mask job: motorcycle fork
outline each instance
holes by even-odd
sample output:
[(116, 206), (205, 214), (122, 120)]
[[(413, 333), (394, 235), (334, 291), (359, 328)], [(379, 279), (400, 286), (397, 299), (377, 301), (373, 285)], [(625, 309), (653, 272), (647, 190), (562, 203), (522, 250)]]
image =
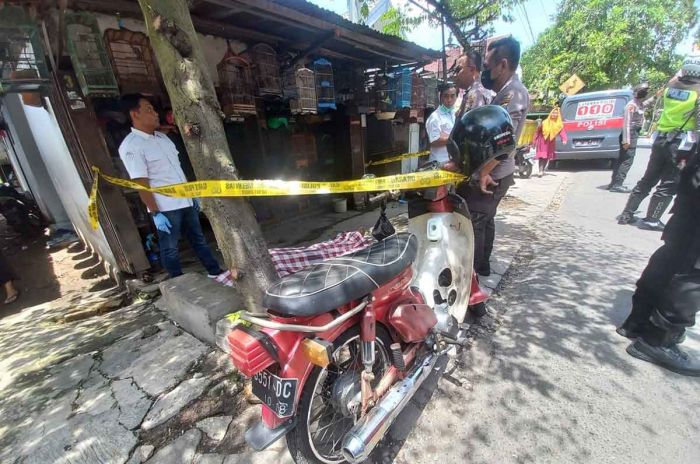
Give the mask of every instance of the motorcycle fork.
[(361, 353), (362, 363), (364, 368), (361, 374), (361, 415), (364, 416), (368, 409), (374, 405), (376, 397), (371, 385), (374, 380), (373, 367), (375, 360), (376, 322), (376, 315), (373, 307), (370, 303), (365, 309), (361, 318), (360, 325)]

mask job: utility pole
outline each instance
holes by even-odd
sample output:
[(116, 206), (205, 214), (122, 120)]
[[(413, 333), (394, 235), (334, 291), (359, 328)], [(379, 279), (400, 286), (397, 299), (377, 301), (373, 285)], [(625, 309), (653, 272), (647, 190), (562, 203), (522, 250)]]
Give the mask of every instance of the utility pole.
[(442, 45), (442, 53), (443, 81), (447, 82), (447, 57), (446, 53), (445, 30), (445, 19), (444, 14), (441, 14), (441, 23)]
[[(158, 62), (170, 99), (177, 124), (183, 137), (188, 155), (198, 179), (239, 179), (238, 172), (229, 149), (222, 122), (222, 114), (211, 77), (194, 28), (186, 0), (139, 0), (144, 17), (150, 42)], [(277, 276), (264, 239), (250, 203), (245, 198), (208, 198), (203, 200), (203, 208), (213, 228), (217, 242), (229, 269), (243, 271), (243, 276), (236, 283), (244, 299), (244, 308), (231, 307), (232, 311), (243, 309), (260, 313), (263, 292)]]

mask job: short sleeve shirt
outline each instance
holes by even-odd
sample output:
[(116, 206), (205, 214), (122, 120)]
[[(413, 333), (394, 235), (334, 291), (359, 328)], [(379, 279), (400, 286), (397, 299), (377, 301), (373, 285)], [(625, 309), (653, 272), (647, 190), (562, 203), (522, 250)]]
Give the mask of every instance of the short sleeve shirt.
[[(119, 148), (119, 155), (131, 179), (148, 178), (150, 186), (155, 187), (188, 182), (179, 162), (178, 152), (174, 144), (164, 133), (156, 132), (151, 135), (132, 127), (132, 132), (124, 139)], [(158, 194), (153, 194), (159, 211), (171, 211), (193, 206), (192, 200), (187, 198), (176, 198)]]
[[(515, 141), (519, 140), (521, 134), (525, 126), (525, 121), (529, 105), (529, 96), (528, 91), (517, 76), (515, 74), (496, 95), (491, 104), (495, 105), (499, 105), (505, 108), (511, 117), (513, 123), (515, 135)], [(501, 179), (513, 173), (515, 169), (514, 152), (508, 159), (501, 161), (497, 167), (490, 173), (494, 180)]]
[[(432, 143), (440, 138), (442, 134), (450, 134), (455, 123), (455, 115), (453, 111), (445, 112), (438, 108), (431, 114), (426, 122), (426, 129), (430, 143)], [(449, 156), (446, 146), (434, 147), (430, 147), (431, 153), (428, 161), (437, 161), (442, 163), (449, 161)]]

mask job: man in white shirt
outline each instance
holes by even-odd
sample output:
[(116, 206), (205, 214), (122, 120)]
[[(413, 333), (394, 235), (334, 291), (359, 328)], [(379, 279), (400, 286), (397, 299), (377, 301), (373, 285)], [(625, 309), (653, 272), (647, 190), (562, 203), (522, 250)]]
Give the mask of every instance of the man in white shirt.
[[(188, 182), (178, 160), (178, 152), (175, 146), (165, 134), (156, 131), (160, 126), (159, 115), (148, 100), (139, 94), (133, 94), (122, 97), (123, 110), (129, 114), (132, 124), (132, 132), (124, 139), (119, 148), (119, 155), (133, 181), (142, 185), (155, 187)], [(144, 191), (139, 191), (140, 198), (147, 207), (157, 228), (161, 255), (161, 262), (172, 278), (182, 274), (178, 246), (180, 236), (184, 233), (198, 257), (206, 269), (210, 277), (214, 278), (223, 272), (209, 247), (203, 234), (199, 220), (199, 204), (196, 199), (176, 198)]]
[(426, 129), (430, 143), (431, 154), (428, 161), (437, 161), (441, 163), (449, 161), (449, 156), (446, 145), (455, 122), (454, 106), (457, 98), (457, 90), (454, 85), (448, 84), (441, 90), (440, 95), (441, 104), (430, 116), (426, 122)]

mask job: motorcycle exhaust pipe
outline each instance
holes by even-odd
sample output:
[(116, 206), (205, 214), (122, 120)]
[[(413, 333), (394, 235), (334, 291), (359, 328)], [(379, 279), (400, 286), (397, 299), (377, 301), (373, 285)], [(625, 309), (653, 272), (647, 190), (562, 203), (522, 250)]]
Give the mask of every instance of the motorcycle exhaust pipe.
[(360, 463), (367, 459), (375, 447), (384, 436), (387, 430), (409, 401), (423, 382), (430, 374), (439, 356), (433, 352), (421, 362), (416, 364), (405, 378), (391, 389), (344, 437), (342, 453), (345, 459), (352, 464)]

